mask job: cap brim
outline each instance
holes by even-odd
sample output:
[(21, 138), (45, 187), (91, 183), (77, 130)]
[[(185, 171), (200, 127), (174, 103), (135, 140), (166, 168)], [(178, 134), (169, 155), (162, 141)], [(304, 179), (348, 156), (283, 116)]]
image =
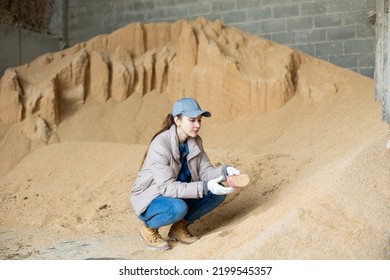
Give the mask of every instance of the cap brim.
[(205, 117), (211, 117), (211, 113), (209, 111), (199, 110), (195, 110), (193, 111), (189, 111), (183, 112), (183, 114), (189, 117), (193, 118), (197, 117), (201, 115)]

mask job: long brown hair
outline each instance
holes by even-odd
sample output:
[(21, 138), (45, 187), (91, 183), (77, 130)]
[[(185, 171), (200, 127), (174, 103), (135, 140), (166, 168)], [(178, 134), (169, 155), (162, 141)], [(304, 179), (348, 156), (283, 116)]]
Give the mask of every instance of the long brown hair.
[[(155, 133), (152, 138), (151, 137), (150, 143), (161, 133), (167, 130), (169, 130), (172, 125), (175, 124), (174, 119), (174, 118), (170, 112), (166, 117), (165, 117), (160, 130)], [(139, 171), (142, 167), (146, 158), (149, 147), (148, 148), (147, 150), (146, 150), (144, 155), (140, 166), (139, 169)], [(176, 116), (180, 119), (181, 117), (181, 115)]]

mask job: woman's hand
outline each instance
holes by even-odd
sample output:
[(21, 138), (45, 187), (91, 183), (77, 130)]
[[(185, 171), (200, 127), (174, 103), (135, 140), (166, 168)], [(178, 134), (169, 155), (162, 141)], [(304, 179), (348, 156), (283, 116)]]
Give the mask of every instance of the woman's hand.
[(211, 180), (207, 182), (207, 189), (214, 194), (219, 195), (225, 195), (234, 191), (235, 190), (231, 187), (224, 187), (223, 185), (219, 184), (224, 178), (224, 176), (220, 176), (220, 177)]
[(226, 170), (227, 174), (227, 176), (240, 175), (240, 171), (237, 169), (230, 166), (228, 166)]

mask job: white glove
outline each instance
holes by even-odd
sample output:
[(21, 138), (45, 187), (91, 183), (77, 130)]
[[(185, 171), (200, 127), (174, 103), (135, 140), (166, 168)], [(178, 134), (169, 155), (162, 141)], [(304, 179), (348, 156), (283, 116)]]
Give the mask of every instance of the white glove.
[(236, 175), (240, 175), (240, 171), (230, 166), (228, 166), (226, 170), (228, 176)]
[(224, 178), (224, 176), (220, 176), (220, 177), (211, 180), (207, 182), (207, 189), (214, 194), (219, 195), (225, 195), (234, 191), (235, 190), (231, 187), (225, 187), (219, 184)]

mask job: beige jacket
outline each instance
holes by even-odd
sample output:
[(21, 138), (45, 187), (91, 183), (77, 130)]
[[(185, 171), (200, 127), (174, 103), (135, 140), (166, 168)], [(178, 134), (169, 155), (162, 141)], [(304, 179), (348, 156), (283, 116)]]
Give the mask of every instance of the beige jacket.
[(179, 148), (179, 144), (176, 132), (176, 126), (172, 125), (170, 129), (159, 134), (150, 144), (144, 164), (139, 172), (131, 191), (131, 204), (135, 211), (136, 215), (142, 214), (146, 209), (153, 199), (160, 195), (171, 197), (187, 199), (188, 198), (203, 198), (204, 182), (219, 177), (223, 172), (223, 166), (216, 168), (212, 166), (207, 155), (203, 149), (201, 138), (198, 136), (194, 138), (189, 137), (187, 141), (188, 145), (189, 153), (187, 157), (188, 165), (193, 182), (187, 183), (176, 181), (181, 167)]

